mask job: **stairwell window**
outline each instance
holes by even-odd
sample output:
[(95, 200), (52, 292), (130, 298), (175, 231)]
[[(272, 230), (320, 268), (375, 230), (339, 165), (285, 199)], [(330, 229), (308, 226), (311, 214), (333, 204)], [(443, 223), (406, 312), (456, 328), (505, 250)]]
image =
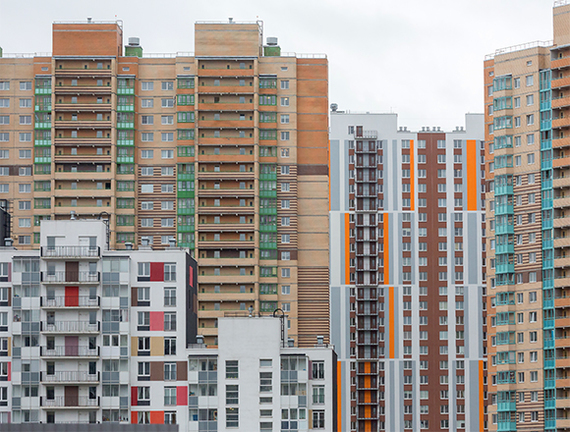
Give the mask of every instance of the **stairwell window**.
[(281, 97), (280, 100), (281, 106), (289, 106), (289, 97)]

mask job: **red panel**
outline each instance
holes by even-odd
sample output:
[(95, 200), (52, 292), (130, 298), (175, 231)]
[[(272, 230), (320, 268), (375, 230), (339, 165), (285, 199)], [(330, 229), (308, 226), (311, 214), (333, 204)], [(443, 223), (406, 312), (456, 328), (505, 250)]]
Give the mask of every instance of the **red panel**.
[(188, 404), (188, 390), (187, 386), (177, 386), (177, 405), (180, 406), (184, 406)]
[(150, 331), (163, 331), (164, 329), (164, 312), (160, 312), (152, 311), (150, 313)]
[(152, 263), (151, 261), (150, 266), (150, 281), (156, 281), (163, 282), (164, 280), (164, 263), (161, 262), (157, 263)]
[(131, 423), (134, 424), (138, 424), (138, 412), (134, 411), (131, 411)]
[(164, 411), (151, 411), (150, 414), (150, 423), (153, 424), (164, 424)]
[(79, 287), (77, 286), (66, 286), (65, 289), (65, 306), (73, 307), (74, 306), (79, 306), (79, 299), (78, 301), (79, 293)]
[(188, 282), (189, 286), (193, 288), (193, 268), (191, 265), (189, 268), (189, 280)]
[[(138, 388), (136, 387), (131, 387), (131, 405), (133, 406), (137, 406), (138, 400), (138, 392), (137, 394)], [(136, 420), (135, 423), (137, 422)], [(136, 418), (136, 415), (135, 416)]]

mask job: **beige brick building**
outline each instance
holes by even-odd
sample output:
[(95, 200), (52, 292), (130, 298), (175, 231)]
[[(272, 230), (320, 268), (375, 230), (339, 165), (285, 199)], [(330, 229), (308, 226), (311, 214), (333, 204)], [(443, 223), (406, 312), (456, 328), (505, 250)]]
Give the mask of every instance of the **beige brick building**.
[(53, 23), (53, 54), (4, 55), (0, 60), (0, 197), (8, 200), (13, 219), (13, 235), (17, 248), (39, 248), (39, 220), (101, 217), (109, 220), (109, 244), (113, 249), (147, 242), (160, 250), (174, 240), (199, 260), (199, 330), (210, 344), (216, 341), (218, 316), (248, 313), (270, 313), (281, 307), (289, 317), (289, 335), (301, 344), (313, 344), (318, 334), (328, 339), (328, 245), (328, 62), (324, 55), (282, 54), (275, 37), (263, 44), (263, 23), (196, 23), (195, 53), (145, 55), (137, 37), (124, 47), (122, 22)]

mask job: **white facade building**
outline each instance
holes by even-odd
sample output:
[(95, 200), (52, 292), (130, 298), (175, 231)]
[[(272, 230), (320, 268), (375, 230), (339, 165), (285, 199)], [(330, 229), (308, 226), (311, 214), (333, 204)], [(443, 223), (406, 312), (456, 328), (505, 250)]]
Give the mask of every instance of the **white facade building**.
[(187, 419), (187, 368), (185, 346), (196, 341), (196, 263), (185, 250), (177, 248), (155, 251), (151, 249), (108, 251), (106, 224), (99, 220), (41, 221), (41, 249), (21, 251), (11, 247), (0, 248), (0, 423), (85, 423), (108, 422), (143, 423), (185, 423)]
[(317, 345), (313, 348), (300, 348), (287, 346), (286, 330), (281, 319), (272, 317), (219, 318), (218, 349), (209, 349), (200, 344), (189, 348), (189, 431), (301, 431), (318, 430), (337, 431), (336, 372), (337, 368), (336, 355), (332, 347), (324, 344)]

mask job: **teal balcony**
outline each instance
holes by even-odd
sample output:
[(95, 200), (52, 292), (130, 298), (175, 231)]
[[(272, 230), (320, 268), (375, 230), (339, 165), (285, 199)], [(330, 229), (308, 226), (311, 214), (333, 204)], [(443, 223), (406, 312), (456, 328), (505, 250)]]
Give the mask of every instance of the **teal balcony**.
[(497, 425), (497, 431), (502, 432), (516, 432), (516, 422), (512, 421), (507, 421), (503, 422), (499, 421)]
[(514, 273), (514, 263), (508, 263), (506, 264), (497, 264), (496, 267), (496, 274), (513, 273)]
[(513, 193), (513, 185), (506, 185), (502, 186), (495, 186), (495, 196), (502, 195), (510, 194), (511, 196)]
[(117, 145), (122, 146), (134, 146), (134, 139), (118, 139), (117, 141)]
[(133, 164), (134, 162), (134, 156), (117, 156), (117, 163), (126, 163)]
[(194, 232), (195, 230), (195, 229), (194, 225), (178, 225), (177, 228), (177, 232), (186, 233)]
[(498, 402), (497, 412), (513, 411), (516, 411), (516, 401), (506, 401), (502, 402)]
[(37, 129), (51, 129), (52, 123), (51, 125), (51, 121), (49, 122), (35, 122), (34, 124), (34, 128)]
[(119, 121), (121, 122), (117, 122), (117, 128), (120, 129), (133, 129), (134, 127), (134, 122), (127, 122)]
[(261, 224), (259, 228), (259, 231), (262, 232), (277, 232), (277, 228), (276, 224)]
[(504, 244), (496, 245), (496, 254), (500, 254), (509, 253), (513, 254), (514, 252), (514, 243), (506, 243)]
[(275, 172), (273, 173), (261, 173), (259, 179), (262, 181), (276, 181), (277, 179), (277, 173)]
[(122, 95), (133, 95), (135, 94), (134, 87), (118, 87), (117, 90), (117, 94)]
[(195, 180), (195, 176), (194, 173), (178, 173), (177, 176), (177, 180), (181, 181), (184, 180), (189, 181), (187, 180), (193, 181)]
[(501, 204), (495, 206), (495, 215), (512, 214), (514, 214), (514, 208), (512, 204)]
[(514, 226), (510, 224), (502, 224), (500, 225), (496, 225), (495, 228), (495, 233), (496, 235), (507, 234), (514, 234)]
[(277, 191), (275, 190), (260, 190), (259, 196), (262, 198), (276, 198), (277, 196)]
[(134, 104), (127, 104), (125, 105), (118, 105), (117, 107), (117, 111), (120, 112), (134, 112)]
[(277, 208), (275, 207), (260, 207), (259, 212), (260, 215), (277, 215)]

